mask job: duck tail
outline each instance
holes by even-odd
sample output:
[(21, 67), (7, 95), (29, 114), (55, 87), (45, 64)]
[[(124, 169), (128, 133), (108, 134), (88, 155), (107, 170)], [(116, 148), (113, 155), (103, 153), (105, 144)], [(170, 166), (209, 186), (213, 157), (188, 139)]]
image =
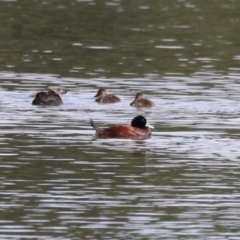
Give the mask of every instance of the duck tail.
[(91, 119), (90, 118), (90, 123), (93, 128), (98, 132), (100, 132), (100, 129), (95, 122)]

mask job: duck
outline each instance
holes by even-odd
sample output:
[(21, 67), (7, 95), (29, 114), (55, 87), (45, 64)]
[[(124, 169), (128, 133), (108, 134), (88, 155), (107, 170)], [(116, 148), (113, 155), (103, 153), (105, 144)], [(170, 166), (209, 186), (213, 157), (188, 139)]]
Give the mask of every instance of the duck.
[(112, 94), (108, 94), (108, 93), (107, 89), (103, 88), (100, 88), (95, 96), (93, 96), (97, 99), (94, 101), (101, 103), (106, 103), (104, 104), (113, 103), (119, 102), (121, 101), (120, 98)]
[[(49, 89), (53, 91), (60, 96), (67, 93), (68, 91), (59, 87), (52, 87), (54, 88), (51, 88)], [(36, 93), (33, 93), (29, 96), (35, 98), (35, 96), (36, 96), (38, 92), (34, 92)], [(43, 92), (47, 92), (49, 91), (45, 91)]]
[(141, 115), (137, 115), (139, 116), (134, 117), (131, 122), (131, 125), (120, 124), (112, 126), (108, 128), (100, 128), (91, 118), (90, 120), (90, 124), (96, 131), (96, 135), (97, 137), (108, 138), (122, 138), (139, 139), (143, 139), (150, 138), (152, 134), (150, 128), (154, 128), (151, 125), (147, 124), (147, 121), (145, 117)]
[(55, 91), (51, 90), (47, 92), (38, 92), (35, 97), (33, 101), (32, 100), (32, 105), (44, 105), (57, 106), (63, 104), (61, 97), (55, 92)]
[(142, 108), (144, 107), (146, 108), (155, 107), (155, 106), (154, 102), (150, 101), (149, 99), (145, 98), (144, 94), (142, 92), (138, 92), (135, 97), (135, 100), (134, 101), (130, 103), (130, 106), (138, 108)]

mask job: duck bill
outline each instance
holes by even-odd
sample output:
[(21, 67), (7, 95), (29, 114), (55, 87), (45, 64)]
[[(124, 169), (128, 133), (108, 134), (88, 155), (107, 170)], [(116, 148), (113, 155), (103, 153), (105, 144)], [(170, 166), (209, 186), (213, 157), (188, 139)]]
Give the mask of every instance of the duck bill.
[(66, 90), (62, 90), (62, 94), (66, 94), (68, 91)]
[(145, 126), (149, 128), (154, 129), (154, 126), (149, 124), (148, 122)]

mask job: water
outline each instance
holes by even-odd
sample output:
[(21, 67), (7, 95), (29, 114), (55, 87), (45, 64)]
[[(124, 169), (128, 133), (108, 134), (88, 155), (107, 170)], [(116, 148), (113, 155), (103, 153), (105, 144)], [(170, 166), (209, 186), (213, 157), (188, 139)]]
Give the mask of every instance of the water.
[[(0, 170), (0, 239), (166, 239), (239, 239), (240, 199), (239, 189), (240, 181), (239, 146), (240, 123), (239, 116), (239, 69), (238, 28), (239, 22), (237, 1), (209, 1), (208, 5), (196, 1), (100, 1), (57, 1), (0, 1), (2, 30), (0, 57)], [(130, 123), (131, 118), (142, 113), (154, 127), (152, 137), (146, 140), (112, 139), (96, 139), (89, 123), (90, 118), (94, 119), (100, 127), (120, 123)], [(32, 106), (30, 93), (53, 86), (60, 86), (70, 91), (62, 97), (64, 105), (56, 107)], [(120, 103), (105, 105), (97, 104), (93, 98), (99, 87), (105, 87), (122, 99)], [(135, 109), (129, 105), (138, 91), (143, 91), (148, 98), (155, 102), (156, 107), (151, 109)]]

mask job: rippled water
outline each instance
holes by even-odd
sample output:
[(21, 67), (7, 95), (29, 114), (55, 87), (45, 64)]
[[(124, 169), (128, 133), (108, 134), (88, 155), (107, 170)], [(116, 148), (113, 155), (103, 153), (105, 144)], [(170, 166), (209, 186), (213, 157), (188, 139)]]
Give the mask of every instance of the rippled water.
[[(239, 12), (240, 2), (232, 0), (209, 0), (208, 5), (201, 0), (147, 1), (61, 1), (5, 1), (0, 1), (1, 10), (0, 19), (1, 44), (0, 55), (0, 170), (0, 239), (143, 239), (239, 239), (240, 201), (239, 185), (240, 173), (239, 139), (240, 131), (239, 82), (240, 76), (239, 55)], [(96, 139), (89, 123), (91, 117), (101, 127), (119, 123), (128, 123), (138, 114), (143, 114), (154, 127), (152, 138), (145, 140), (113, 139)], [(56, 107), (31, 106), (31, 93), (59, 85), (70, 92), (62, 96), (64, 104)], [(102, 105), (95, 102), (93, 97), (101, 86), (120, 97), (122, 101), (116, 104)], [(135, 109), (129, 105), (138, 91), (143, 91), (147, 97), (156, 103), (156, 107), (151, 109)]]
[[(224, 76), (209, 73), (205, 76), (201, 73), (197, 73), (190, 77), (174, 76), (161, 77), (157, 76), (134, 79), (92, 79), (89, 88), (89, 79), (63, 78), (52, 75), (37, 75), (6, 73), (1, 72), (1, 78), (5, 80), (0, 92), (2, 97), (1, 104), (1, 146), (0, 150), (1, 182), (1, 220), (0, 235), (2, 239), (77, 239), (81, 238), (88, 239), (157, 239), (161, 238), (174, 239), (216, 239), (237, 239), (238, 229), (236, 222), (239, 218), (239, 145), (238, 93), (236, 76)], [(93, 130), (89, 124), (89, 118), (93, 118), (102, 126), (118, 123), (128, 123), (136, 114), (144, 114), (155, 128), (151, 139), (140, 141), (113, 139), (95, 139)], [(39, 89), (46, 85), (59, 85), (68, 88), (69, 92), (63, 96), (64, 105), (57, 107), (32, 106), (30, 95), (36, 88), (31, 87), (31, 82), (40, 79)], [(100, 105), (94, 102), (93, 96), (101, 85), (107, 86), (114, 93), (121, 97), (122, 101), (118, 104)], [(144, 110), (137, 110), (129, 106), (136, 92), (136, 85), (138, 89), (144, 87), (147, 96), (157, 104), (156, 108)], [(12, 86), (15, 90), (6, 90), (7, 85)]]

